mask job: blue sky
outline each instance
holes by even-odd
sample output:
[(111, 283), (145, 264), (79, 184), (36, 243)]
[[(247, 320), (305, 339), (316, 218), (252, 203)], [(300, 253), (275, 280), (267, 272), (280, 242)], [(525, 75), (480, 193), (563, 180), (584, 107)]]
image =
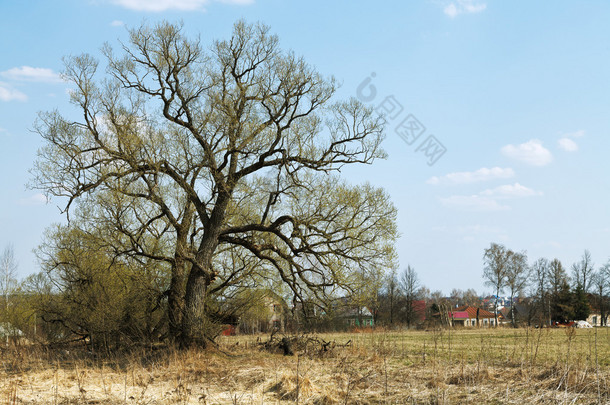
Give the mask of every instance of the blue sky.
[[(492, 242), (502, 243), (511, 249), (527, 251), (531, 263), (539, 257), (558, 258), (569, 267), (587, 248), (597, 266), (604, 264), (610, 256), (610, 218), (607, 207), (610, 202), (610, 158), (610, 3), (604, 1), (572, 2), (564, 1), (546, 2), (483, 0), (438, 0), (369, 2), (359, 1), (311, 1), (307, 3), (276, 0), (145, 0), (35, 1), (0, 3), (0, 186), (0, 248), (13, 243), (21, 277), (38, 271), (32, 249), (39, 244), (47, 225), (63, 220), (55, 200), (48, 203), (37, 191), (25, 189), (40, 140), (32, 130), (37, 112), (56, 109), (69, 114), (67, 85), (58, 79), (63, 56), (85, 52), (97, 55), (104, 41), (114, 45), (126, 37), (126, 28), (166, 19), (173, 22), (183, 21), (186, 32), (201, 36), (203, 44), (228, 36), (236, 19), (266, 22), (279, 37), (283, 48), (295, 51), (325, 75), (334, 75), (342, 84), (339, 97), (359, 96), (389, 115), (387, 137), (383, 144), (390, 157), (371, 166), (345, 170), (344, 175), (353, 182), (368, 181), (387, 189), (399, 210), (400, 239), (397, 244), (401, 269), (411, 263), (425, 286), (448, 293), (453, 288), (475, 288), (479, 293), (486, 292), (481, 275), (483, 250)], [(421, 136), (402, 139), (395, 129), (403, 123), (411, 125), (414, 117), (425, 130)], [(421, 145), (432, 138), (443, 153), (426, 155)]]

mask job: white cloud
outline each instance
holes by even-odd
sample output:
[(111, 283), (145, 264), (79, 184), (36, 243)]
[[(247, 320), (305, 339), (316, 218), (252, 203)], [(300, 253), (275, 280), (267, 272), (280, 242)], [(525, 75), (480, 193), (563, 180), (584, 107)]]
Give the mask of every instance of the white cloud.
[(435, 176), (427, 180), (427, 183), (435, 185), (440, 184), (467, 184), (492, 180), (497, 179), (505, 179), (514, 177), (515, 173), (512, 168), (506, 168), (495, 167), (491, 168), (482, 168), (472, 172), (458, 172), (450, 173), (444, 176), (439, 177)]
[(507, 198), (517, 198), (535, 196), (539, 196), (543, 194), (543, 193), (524, 186), (518, 183), (511, 185), (503, 185), (492, 189), (488, 189), (481, 192), (480, 195), (489, 197), (506, 199)]
[(574, 152), (578, 150), (579, 148), (577, 143), (571, 139), (566, 137), (567, 138), (562, 138), (558, 140), (558, 144), (561, 149), (568, 152)]
[(563, 136), (567, 138), (577, 138), (582, 137), (585, 135), (585, 131), (583, 130), (579, 130), (571, 133), (568, 133), (564, 135)]
[(497, 200), (487, 197), (479, 195), (463, 196), (459, 196), (451, 196), (447, 198), (441, 198), (441, 203), (446, 206), (456, 208), (473, 211), (501, 211), (510, 209), (509, 206), (500, 204)]
[(159, 12), (169, 10), (192, 11), (202, 9), (207, 2), (206, 0), (127, 0), (112, 0), (113, 3), (128, 9), (140, 11), (146, 11)]
[(510, 185), (504, 185), (492, 189), (488, 189), (474, 195), (464, 196), (456, 195), (440, 199), (441, 203), (445, 206), (473, 211), (501, 211), (511, 209), (508, 205), (500, 203), (501, 200), (538, 196), (544, 195), (542, 193), (517, 183)]
[(18, 81), (44, 82), (52, 83), (63, 82), (59, 75), (52, 70), (47, 68), (38, 68), (27, 66), (23, 66), (21, 67), (16, 67), (0, 73), (0, 75), (11, 80)]
[(110, 24), (111, 26), (116, 27), (120, 27), (125, 25), (125, 23), (123, 21), (119, 20), (113, 20)]
[(541, 140), (533, 139), (525, 143), (517, 145), (516, 146), (511, 144), (504, 146), (501, 150), (504, 155), (510, 158), (518, 160), (534, 166), (544, 166), (550, 163), (553, 159), (552, 153), (542, 145)]
[(443, 10), (445, 14), (451, 18), (454, 18), (461, 14), (470, 14), (482, 12), (487, 7), (486, 3), (474, 0), (457, 0), (451, 2), (445, 6)]
[(564, 134), (561, 139), (558, 140), (558, 144), (561, 149), (568, 152), (575, 152), (579, 150), (578, 144), (571, 138), (579, 138), (585, 135), (585, 130), (579, 130), (574, 132)]
[(0, 82), (0, 101), (4, 101), (6, 102), (15, 100), (18, 101), (27, 101), (27, 96), (19, 91), (14, 89), (6, 83)]
[[(212, 0), (111, 0), (112, 3), (128, 9), (140, 11), (159, 12), (170, 10), (187, 11), (205, 10), (205, 6), (209, 4)], [(252, 4), (255, 0), (215, 0), (221, 3), (243, 5)]]
[(456, 17), (458, 15), (458, 11), (456, 5), (453, 3), (451, 3), (445, 7), (443, 11), (444, 11), (445, 14), (452, 18)]
[(49, 200), (48, 199), (45, 195), (41, 193), (37, 193), (29, 197), (20, 199), (18, 202), (19, 205), (24, 206), (34, 206), (47, 204)]

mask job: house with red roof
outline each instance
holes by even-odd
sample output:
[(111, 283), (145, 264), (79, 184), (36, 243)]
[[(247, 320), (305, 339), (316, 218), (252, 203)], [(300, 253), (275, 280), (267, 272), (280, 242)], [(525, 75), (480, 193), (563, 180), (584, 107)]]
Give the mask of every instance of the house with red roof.
[[(448, 318), (451, 326), (477, 327), (491, 327), (495, 326), (495, 314), (484, 309), (470, 306), (462, 306), (448, 312)], [(498, 314), (498, 322), (500, 319), (502, 314)]]

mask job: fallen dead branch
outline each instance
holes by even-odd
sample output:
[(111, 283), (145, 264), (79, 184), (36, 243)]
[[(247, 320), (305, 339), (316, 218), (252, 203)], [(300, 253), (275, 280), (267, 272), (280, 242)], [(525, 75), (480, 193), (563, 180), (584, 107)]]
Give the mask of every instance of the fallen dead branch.
[(292, 356), (296, 352), (308, 355), (323, 355), (331, 352), (337, 348), (343, 348), (351, 346), (352, 342), (350, 338), (345, 344), (339, 344), (334, 340), (325, 340), (320, 337), (308, 334), (294, 335), (288, 335), (272, 333), (267, 341), (258, 341), (258, 345), (264, 350), (273, 353), (281, 353), (286, 356)]

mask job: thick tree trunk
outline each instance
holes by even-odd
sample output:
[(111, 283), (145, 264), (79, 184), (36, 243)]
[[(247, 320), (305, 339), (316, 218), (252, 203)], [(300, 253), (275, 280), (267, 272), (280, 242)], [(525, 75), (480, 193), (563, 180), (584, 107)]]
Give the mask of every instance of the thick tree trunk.
[(190, 203), (186, 208), (183, 219), (178, 229), (177, 227), (176, 244), (174, 255), (174, 262), (171, 271), (171, 277), (168, 295), (168, 318), (169, 336), (171, 341), (174, 342), (181, 340), (182, 329), (182, 325), (185, 303), (185, 277), (188, 263), (186, 257), (189, 250), (188, 243), (188, 236), (192, 224), (194, 209)]
[(182, 327), (182, 322), (184, 307), (184, 301), (185, 261), (183, 258), (176, 257), (172, 272), (168, 294), (168, 319), (169, 335), (171, 342), (177, 342), (180, 338)]
[(184, 302), (185, 306), (182, 319), (181, 342), (183, 347), (196, 346), (206, 347), (208, 341), (214, 338), (209, 329), (210, 321), (206, 312), (206, 306), (208, 290), (216, 275), (212, 267), (212, 259), (218, 244), (218, 240), (231, 193), (225, 191), (220, 193), (213, 211), (205, 225), (204, 236), (199, 246), (195, 261), (190, 270), (187, 282)]
[(197, 255), (188, 275), (184, 300), (185, 307), (183, 313), (181, 332), (181, 343), (183, 347), (197, 346), (205, 347), (209, 341), (215, 337), (210, 332), (210, 320), (207, 315), (206, 308), (209, 287), (215, 278), (215, 273), (212, 267), (212, 258), (218, 244), (218, 235), (220, 227), (219, 226), (212, 230), (208, 230), (208, 234), (202, 241)]
[(182, 325), (181, 344), (186, 347), (194, 346), (205, 347), (209, 339), (213, 338), (213, 336), (209, 336), (208, 321), (206, 314), (206, 305), (207, 293), (210, 282), (209, 276), (202, 269), (193, 268), (190, 273), (187, 283), (185, 299), (185, 307)]

